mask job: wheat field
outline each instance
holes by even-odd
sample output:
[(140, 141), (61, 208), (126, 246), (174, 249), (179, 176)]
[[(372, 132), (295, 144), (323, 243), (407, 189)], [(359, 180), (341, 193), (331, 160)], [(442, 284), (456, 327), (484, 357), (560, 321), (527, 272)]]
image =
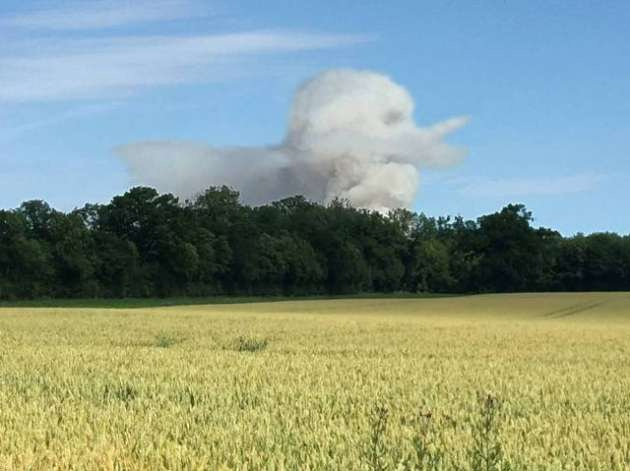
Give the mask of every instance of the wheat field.
[(73, 308), (0, 308), (0, 469), (15, 470), (308, 470), (437, 469), (452, 470), (630, 470), (630, 293), (501, 295), (418, 299), (365, 299), (294, 301), (129, 309)]

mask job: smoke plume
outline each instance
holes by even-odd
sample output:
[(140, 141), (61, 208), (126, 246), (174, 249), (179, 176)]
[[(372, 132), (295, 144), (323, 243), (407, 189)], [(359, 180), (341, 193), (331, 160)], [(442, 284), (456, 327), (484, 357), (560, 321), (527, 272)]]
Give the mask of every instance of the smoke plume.
[(275, 146), (215, 148), (201, 144), (178, 141), (157, 141), (133, 143), (118, 148), (116, 152), (126, 163), (135, 181), (187, 198), (213, 185), (229, 185), (239, 190), (244, 201), (251, 204), (260, 204), (300, 193), (313, 201), (328, 202), (336, 198), (348, 199), (354, 206), (382, 211), (412, 205), (419, 183), (419, 170), (425, 167), (449, 166), (463, 158), (464, 152), (445, 143), (445, 136), (466, 124), (466, 117), (456, 117), (425, 128), (417, 126), (413, 119), (414, 101), (406, 90), (385, 76), (373, 72), (341, 69), (323, 72), (303, 84), (296, 93), (290, 113), (288, 128), (284, 140)]

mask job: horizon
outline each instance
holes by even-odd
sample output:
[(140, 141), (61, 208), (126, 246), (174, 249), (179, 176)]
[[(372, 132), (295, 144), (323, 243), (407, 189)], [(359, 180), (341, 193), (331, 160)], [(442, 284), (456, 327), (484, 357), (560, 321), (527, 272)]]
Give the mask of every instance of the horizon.
[(630, 5), (619, 2), (579, 5), (562, 2), (489, 2), (483, 5), (403, 2), (396, 5), (335, 5), (338, 14), (330, 18), (330, 3), (299, 7), (271, 1), (264, 9), (246, 1), (236, 5), (185, 0), (138, 1), (107, 0), (89, 3), (9, 0), (0, 9), (0, 123), (1, 186), (0, 207), (13, 209), (25, 200), (40, 199), (65, 212), (89, 202), (105, 203), (139, 183), (113, 149), (141, 141), (189, 141), (212, 147), (241, 146), (258, 149), (283, 140), (292, 98), (298, 86), (324, 70), (344, 68), (375, 72), (389, 77), (407, 91), (415, 102), (412, 118), (422, 129), (455, 116), (468, 116), (470, 121), (445, 139), (448, 144), (467, 149), (467, 158), (457, 165), (438, 169), (420, 168), (420, 187), (411, 209), (431, 216), (458, 215), (471, 220), (512, 203), (522, 203), (533, 213), (535, 225), (553, 228), (564, 235), (599, 232), (630, 233), (630, 218), (624, 216), (623, 202), (629, 199), (630, 160), (627, 155), (630, 131), (626, 116), (630, 106), (630, 62), (621, 60), (630, 52), (626, 29), (630, 16)]

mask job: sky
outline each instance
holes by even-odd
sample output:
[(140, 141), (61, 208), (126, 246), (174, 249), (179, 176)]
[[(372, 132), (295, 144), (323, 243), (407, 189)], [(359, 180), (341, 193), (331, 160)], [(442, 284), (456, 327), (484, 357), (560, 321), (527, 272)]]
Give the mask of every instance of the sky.
[(128, 143), (157, 139), (189, 140), (215, 146), (262, 146), (283, 140), (291, 101), (297, 87), (315, 74), (331, 68), (350, 68), (384, 73), (407, 90), (415, 102), (414, 119), (425, 126), (455, 116), (469, 116), (468, 124), (447, 138), (449, 143), (468, 149), (464, 161), (447, 169), (423, 170), (414, 209), (432, 215), (460, 215), (472, 219), (512, 203), (524, 203), (534, 215), (535, 224), (560, 230), (565, 235), (603, 231), (630, 232), (630, 2), (622, 1), (357, 1), (255, 1), (139, 0), (52, 1), (2, 0), (0, 7), (0, 208), (12, 208), (29, 199), (43, 199), (63, 211), (91, 202), (107, 202), (133, 185), (128, 170), (112, 150)]

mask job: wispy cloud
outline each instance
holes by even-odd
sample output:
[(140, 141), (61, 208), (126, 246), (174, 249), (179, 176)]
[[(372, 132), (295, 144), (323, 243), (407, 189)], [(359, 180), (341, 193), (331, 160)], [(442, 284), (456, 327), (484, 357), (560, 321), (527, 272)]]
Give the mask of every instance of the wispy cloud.
[(265, 66), (259, 62), (254, 69), (252, 56), (328, 49), (360, 43), (371, 39), (363, 36), (280, 30), (260, 30), (218, 34), (130, 35), (127, 27), (141, 23), (154, 23), (207, 16), (212, 10), (204, 0), (72, 0), (67, 2), (39, 4), (39, 9), (24, 10), (11, 14), (0, 15), (0, 104), (58, 100), (119, 98), (148, 87), (226, 80), (245, 73), (256, 73)]
[(607, 175), (597, 174), (581, 174), (569, 176), (551, 176), (524, 178), (498, 178), (476, 177), (460, 177), (448, 179), (448, 183), (456, 188), (457, 192), (466, 197), (512, 197), (561, 195), (585, 192), (594, 190), (607, 179)]
[(297, 52), (340, 47), (368, 41), (370, 37), (360, 36), (278, 31), (254, 31), (230, 34), (191, 36), (142, 36), (89, 39), (62, 39), (52, 42), (27, 41), (14, 43), (13, 53), (0, 56), (0, 103), (110, 97), (130, 93), (142, 87), (220, 80), (222, 75), (229, 76), (234, 73), (237, 65), (247, 70), (243, 61), (248, 55)]
[(30, 132), (38, 129), (56, 125), (62, 123), (76, 119), (108, 112), (117, 108), (120, 104), (115, 103), (103, 103), (80, 106), (60, 113), (51, 115), (44, 118), (11, 127), (2, 127), (0, 130), (0, 143), (10, 141), (20, 137)]
[(139, 23), (176, 20), (206, 14), (209, 10), (200, 3), (186, 0), (91, 0), (89, 1), (77, 1), (29, 12), (14, 14), (0, 19), (0, 26), (36, 30), (87, 30), (104, 29)]

